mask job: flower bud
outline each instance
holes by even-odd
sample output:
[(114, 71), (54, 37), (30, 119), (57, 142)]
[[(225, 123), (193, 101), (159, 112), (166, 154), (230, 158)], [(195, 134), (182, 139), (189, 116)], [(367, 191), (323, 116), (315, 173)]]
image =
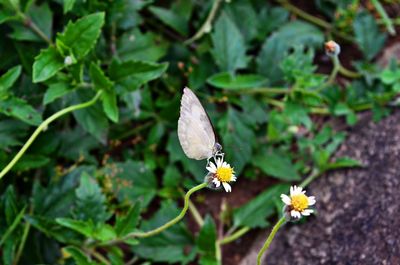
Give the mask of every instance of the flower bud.
[(73, 62), (73, 58), (70, 56), (66, 56), (64, 59), (64, 64), (68, 66), (72, 64)]
[(335, 41), (331, 40), (325, 43), (325, 51), (327, 55), (331, 57), (339, 55), (341, 50), (340, 46)]

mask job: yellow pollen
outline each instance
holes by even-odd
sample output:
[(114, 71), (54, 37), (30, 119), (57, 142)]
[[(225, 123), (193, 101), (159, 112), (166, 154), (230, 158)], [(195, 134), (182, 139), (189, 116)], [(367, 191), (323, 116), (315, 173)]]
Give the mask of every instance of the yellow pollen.
[(308, 208), (308, 199), (306, 195), (302, 194), (299, 194), (291, 196), (291, 201), (293, 209), (297, 211), (301, 212), (306, 209)]
[(223, 182), (227, 182), (231, 181), (233, 173), (234, 173), (233, 168), (229, 167), (218, 167), (216, 173), (216, 177), (217, 177), (219, 181)]

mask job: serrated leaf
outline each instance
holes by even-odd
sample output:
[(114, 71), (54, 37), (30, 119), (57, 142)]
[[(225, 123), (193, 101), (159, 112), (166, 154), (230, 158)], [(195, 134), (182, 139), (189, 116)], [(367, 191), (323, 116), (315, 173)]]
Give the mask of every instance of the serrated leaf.
[(219, 73), (212, 76), (207, 79), (207, 83), (218, 88), (226, 89), (231, 90), (238, 90), (255, 88), (260, 87), (266, 84), (267, 80), (264, 76), (252, 74), (231, 75), (229, 72), (222, 72), (224, 73)]
[(101, 97), (102, 99), (103, 109), (106, 114), (110, 120), (114, 122), (118, 122), (119, 118), (119, 110), (117, 104), (117, 96), (114, 90), (105, 90), (102, 95)]
[(24, 100), (16, 97), (12, 97), (0, 101), (0, 112), (5, 114), (5, 115), (14, 117), (28, 124), (33, 125), (39, 125), (42, 121), (41, 114), (39, 113), (30, 105)]
[(383, 47), (385, 43), (387, 35), (385, 33), (381, 33), (374, 17), (367, 12), (359, 12), (356, 16), (353, 22), (353, 28), (355, 35), (356, 41), (358, 45), (363, 53), (365, 58), (369, 60), (373, 59)]
[(108, 90), (112, 87), (114, 83), (108, 78), (99, 66), (92, 62), (90, 66), (90, 76), (96, 88), (102, 90)]
[[(157, 262), (179, 263), (187, 263), (195, 258), (194, 244), (193, 239), (186, 226), (183, 222), (179, 222), (161, 233), (152, 237), (141, 239), (139, 245), (133, 247), (132, 250), (139, 256), (146, 259)], [(148, 231), (156, 228), (164, 224), (179, 214), (180, 210), (172, 201), (162, 201), (160, 210), (155, 213), (150, 219), (142, 222), (141, 229), (143, 231)], [(185, 249), (190, 251), (189, 255)]]
[(238, 69), (243, 68), (247, 66), (248, 59), (246, 56), (246, 48), (245, 44), (244, 39), (239, 30), (229, 17), (229, 16), (224, 13), (222, 13), (216, 22), (215, 25), (214, 31), (212, 35), (213, 48), (211, 52), (217, 65), (218, 65), (221, 71), (225, 71), (233, 73)]
[(46, 91), (43, 98), (43, 103), (44, 105), (48, 104), (61, 97), (65, 95), (71, 91), (69, 88), (69, 84), (65, 83), (53, 83), (55, 84), (51, 84)]
[(39, 55), (35, 59), (33, 66), (33, 82), (36, 83), (45, 81), (53, 76), (62, 69), (64, 68), (64, 60), (60, 54), (58, 53), (57, 49), (53, 47), (50, 47), (41, 51)]
[(324, 35), (318, 28), (311, 24), (299, 20), (291, 22), (284, 25), (275, 32), (268, 38), (265, 40), (260, 53), (257, 58), (258, 73), (265, 75), (269, 79), (271, 83), (275, 83), (283, 79), (282, 71), (280, 67), (281, 62), (290, 48), (300, 45), (307, 47), (320, 47), (324, 40)]
[(18, 65), (10, 69), (4, 74), (0, 77), (0, 96), (1, 96), (8, 92), (8, 89), (11, 88), (20, 75), (21, 73), (21, 66)]
[[(108, 130), (109, 124), (100, 104), (98, 103), (86, 108), (78, 110), (73, 112), (75, 118), (81, 127), (92, 135), (99, 141), (104, 143), (106, 139), (106, 135)], [(81, 91), (75, 91), (73, 103), (77, 104), (88, 101), (89, 99), (93, 98), (93, 91)]]
[(226, 155), (227, 161), (230, 161), (232, 166), (233, 166), (237, 175), (240, 175), (245, 165), (249, 162), (252, 155), (252, 142), (255, 137), (254, 132), (244, 121), (245, 120), (241, 118), (243, 114), (230, 107), (227, 112), (225, 117), (219, 121), (218, 126), (222, 134), (224, 150), (227, 150)]
[(161, 63), (161, 64), (149, 62), (141, 61), (135, 61), (131, 61), (121, 62), (113, 61), (110, 67), (109, 72), (110, 77), (113, 81), (122, 83), (126, 84), (125, 86), (130, 90), (135, 90), (139, 86), (145, 83), (155, 79), (161, 76), (166, 70), (168, 66), (168, 63)]
[[(127, 200), (134, 204), (138, 200), (142, 201), (143, 207), (146, 207), (154, 197), (157, 191), (157, 182), (154, 173), (142, 162), (129, 160), (123, 163), (117, 163), (106, 166), (104, 169), (105, 174), (112, 176), (113, 185), (113, 189), (116, 194), (117, 198), (121, 201)], [(118, 169), (116, 173), (115, 169)]]
[(118, 216), (116, 221), (115, 230), (118, 236), (119, 237), (123, 237), (128, 234), (134, 231), (135, 230), (138, 223), (141, 209), (141, 205), (140, 202), (136, 202), (133, 206), (131, 206), (127, 214), (123, 216)]
[(269, 225), (267, 218), (271, 216), (275, 213), (276, 207), (275, 201), (280, 200), (280, 195), (289, 191), (290, 185), (284, 184), (279, 184), (281, 185), (276, 185), (263, 192), (244, 205), (234, 210), (233, 215), (233, 223), (234, 227), (247, 226), (251, 228), (257, 228), (255, 227), (263, 228)]
[(102, 13), (97, 13), (91, 14), (81, 18), (74, 22), (69, 22), (66, 28), (63, 33), (57, 36), (57, 39), (63, 43), (66, 46), (70, 48), (74, 56), (78, 59), (82, 58), (92, 49), (93, 49), (101, 32), (101, 29), (104, 23), (105, 14), (101, 12)]
[(118, 54), (122, 61), (136, 60), (149, 61), (157, 61), (165, 55), (168, 49), (169, 43), (165, 41), (159, 41), (160, 36), (155, 34), (152, 32), (141, 33), (139, 29), (136, 28), (131, 31), (124, 33), (117, 41), (117, 48)]
[(264, 173), (268, 175), (282, 180), (291, 181), (296, 180), (300, 180), (300, 176), (292, 163), (289, 158), (281, 154), (275, 152), (271, 153), (266, 153), (262, 152), (254, 157), (252, 160), (253, 165), (261, 169)]
[(218, 263), (215, 253), (216, 251), (216, 243), (217, 237), (216, 226), (213, 219), (208, 214), (204, 221), (204, 223), (200, 231), (196, 241), (196, 244), (199, 249), (200, 254), (201, 252), (200, 264), (206, 264), (210, 265), (213, 264), (217, 265)]
[(162, 22), (171, 27), (175, 30), (181, 34), (185, 36), (187, 35), (188, 31), (187, 21), (177, 13), (170, 9), (163, 8), (154, 6), (150, 6), (152, 7), (149, 7), (150, 12), (152, 13), (162, 21)]
[(100, 223), (106, 221), (110, 216), (105, 205), (106, 199), (102, 192), (100, 187), (96, 181), (92, 178), (85, 172), (81, 176), (81, 181), (79, 186), (76, 191), (76, 196), (77, 198), (75, 207), (74, 212), (78, 219), (83, 220), (91, 220), (95, 223)]

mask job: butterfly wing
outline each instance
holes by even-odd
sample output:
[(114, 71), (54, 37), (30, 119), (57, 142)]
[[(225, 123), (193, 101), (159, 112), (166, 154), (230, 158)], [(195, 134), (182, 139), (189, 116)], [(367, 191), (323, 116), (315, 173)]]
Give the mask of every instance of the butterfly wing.
[(189, 88), (185, 87), (183, 95), (181, 100), (180, 117), (178, 121), (178, 137), (181, 145), (184, 152), (189, 158), (199, 160), (206, 159), (212, 156), (215, 143), (215, 135), (210, 121), (204, 109), (199, 100), (196, 96)]

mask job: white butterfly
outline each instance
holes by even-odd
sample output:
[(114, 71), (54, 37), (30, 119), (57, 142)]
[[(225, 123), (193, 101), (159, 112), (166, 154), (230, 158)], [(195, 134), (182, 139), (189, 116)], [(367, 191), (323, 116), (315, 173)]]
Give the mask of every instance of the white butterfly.
[(206, 112), (198, 99), (191, 89), (185, 87), (183, 91), (184, 92), (181, 101), (180, 116), (178, 122), (178, 135), (180, 143), (184, 152), (189, 158), (198, 160), (209, 159), (218, 155), (224, 156), (220, 151), (222, 150), (222, 146), (217, 142), (211, 122)]

